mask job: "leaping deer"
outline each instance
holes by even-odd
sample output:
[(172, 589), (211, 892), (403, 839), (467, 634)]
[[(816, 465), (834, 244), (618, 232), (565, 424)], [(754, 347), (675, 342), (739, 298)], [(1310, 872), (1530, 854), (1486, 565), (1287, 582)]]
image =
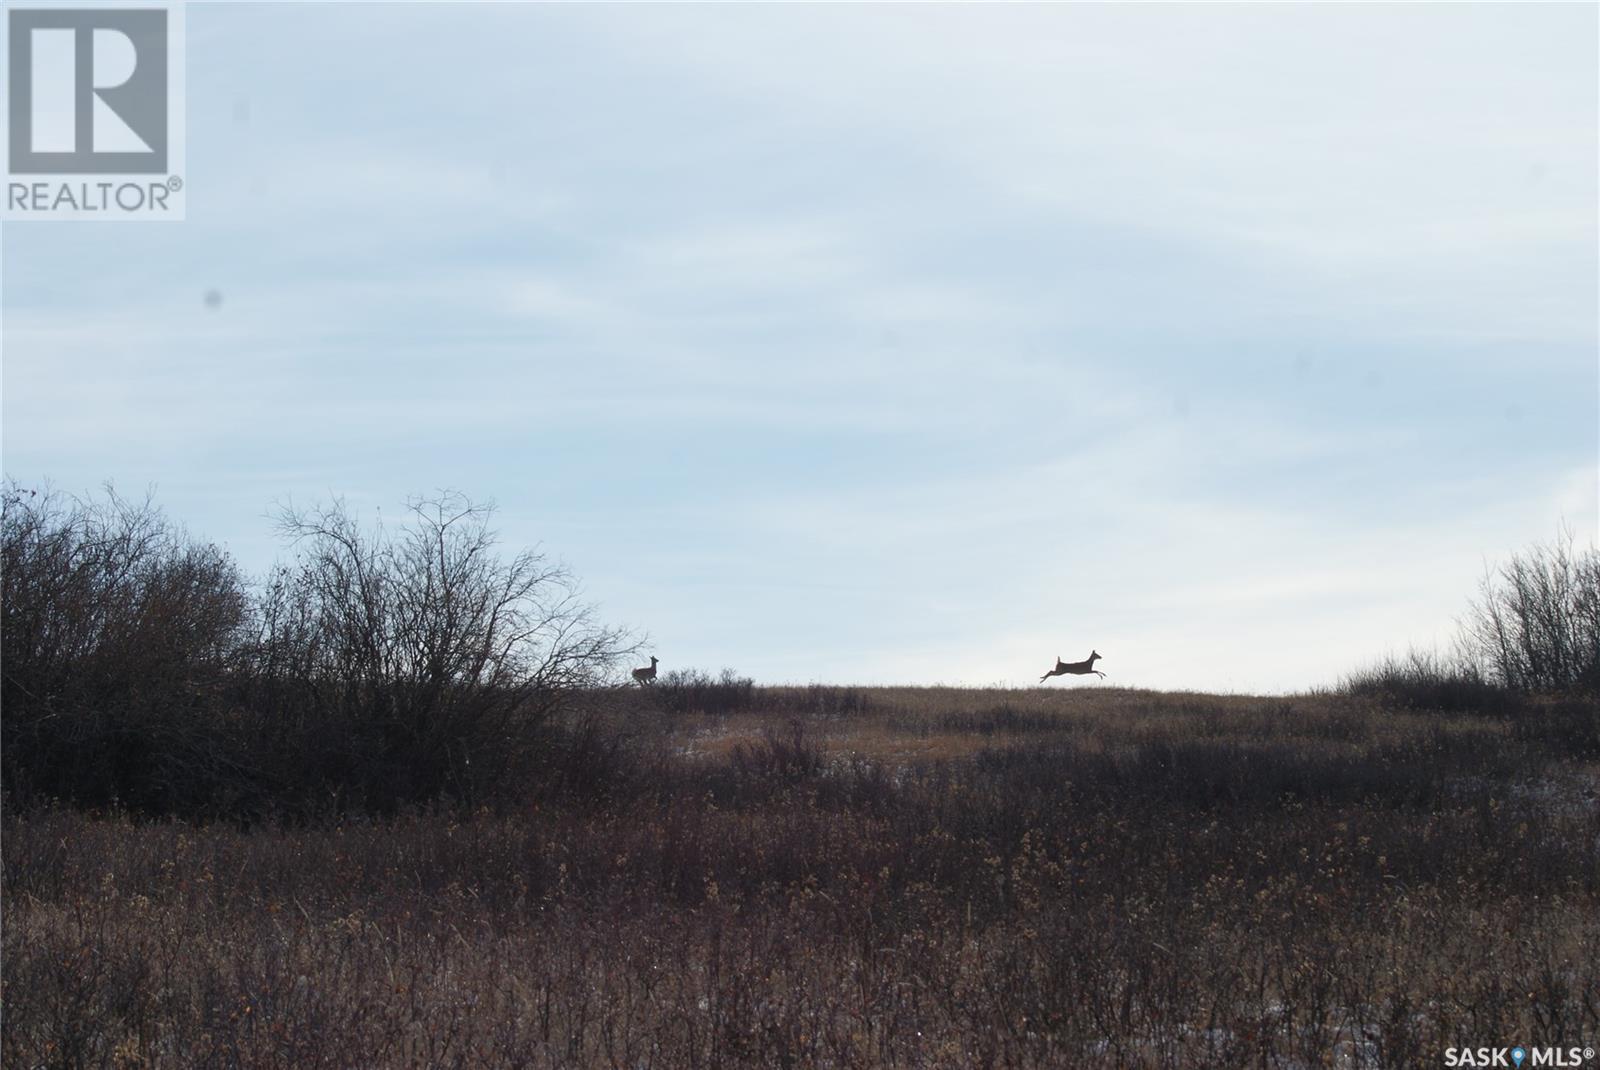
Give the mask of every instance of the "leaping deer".
[(1092, 651), (1088, 659), (1080, 662), (1070, 663), (1062, 662), (1058, 655), (1055, 668), (1040, 677), (1040, 683), (1051, 677), (1066, 674), (1081, 675), (1094, 674), (1104, 678), (1106, 674), (1093, 668), (1093, 664), (1096, 660), (1101, 658), (1097, 651)]
[(650, 666), (646, 668), (637, 668), (632, 671), (632, 677), (635, 682), (642, 685), (652, 684), (656, 678), (658, 658), (653, 655), (650, 659)]

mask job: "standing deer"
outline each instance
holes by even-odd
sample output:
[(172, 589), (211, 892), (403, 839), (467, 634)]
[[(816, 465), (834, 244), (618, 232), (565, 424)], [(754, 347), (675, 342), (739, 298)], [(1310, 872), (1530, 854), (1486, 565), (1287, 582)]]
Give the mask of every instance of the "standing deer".
[(1104, 678), (1106, 674), (1093, 668), (1094, 661), (1101, 658), (1097, 651), (1092, 651), (1088, 659), (1080, 662), (1066, 663), (1057, 657), (1055, 668), (1040, 677), (1040, 683), (1051, 677), (1066, 674), (1081, 675), (1094, 674)]
[(657, 675), (658, 658), (653, 655), (650, 659), (650, 667), (643, 667), (632, 670), (632, 677), (635, 682), (641, 685), (653, 684)]

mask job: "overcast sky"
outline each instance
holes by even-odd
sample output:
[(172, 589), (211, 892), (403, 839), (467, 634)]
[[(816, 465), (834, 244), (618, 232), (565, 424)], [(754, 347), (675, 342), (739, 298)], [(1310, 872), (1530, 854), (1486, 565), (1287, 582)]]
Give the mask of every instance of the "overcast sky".
[(1388, 653), (1447, 640), (1485, 566), (1569, 524), (1588, 542), (1597, 530), (1600, 380), (1597, 358), (1597, 8), (1593, 6), (598, 7), (188, 5), (187, 223), (4, 225), (3, 443), (6, 474), (79, 492), (109, 479), (130, 493), (152, 485), (170, 513), (259, 571), (280, 552), (265, 516), (274, 499), (342, 496), (370, 516), (438, 486), (497, 501), (508, 545), (540, 544), (575, 568), (606, 619), (650, 632), (663, 669), (733, 667), (762, 681), (1032, 683), (1052, 662), (1101, 652), (1108, 685), (1268, 691), (1318, 686)]

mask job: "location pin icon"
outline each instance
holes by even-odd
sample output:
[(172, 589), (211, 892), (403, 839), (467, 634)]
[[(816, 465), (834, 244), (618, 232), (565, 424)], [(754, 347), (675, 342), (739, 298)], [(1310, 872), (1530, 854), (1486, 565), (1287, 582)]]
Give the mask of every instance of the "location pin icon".
[(1513, 1062), (1520, 1068), (1526, 1056), (1525, 1049), (1519, 1046), (1512, 1049), (1510, 1056)]

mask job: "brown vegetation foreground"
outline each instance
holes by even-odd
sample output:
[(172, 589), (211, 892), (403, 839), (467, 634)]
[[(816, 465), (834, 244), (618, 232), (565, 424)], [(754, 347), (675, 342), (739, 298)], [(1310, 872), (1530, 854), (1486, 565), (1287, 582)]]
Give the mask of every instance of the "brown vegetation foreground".
[(4, 1025), (0, 1059), (6, 1067), (540, 1067), (1437, 1066), (1450, 1046), (1596, 1046), (1600, 1039), (1600, 812), (1595, 803), (1596, 704), (1578, 699), (1531, 704), (1513, 716), (1389, 711), (1370, 698), (1326, 695), (1274, 700), (1093, 689), (1066, 691), (756, 689), (722, 712), (669, 711), (646, 695), (613, 696), (571, 746), (563, 778), (523, 808), (239, 828), (45, 810), (4, 819)]

